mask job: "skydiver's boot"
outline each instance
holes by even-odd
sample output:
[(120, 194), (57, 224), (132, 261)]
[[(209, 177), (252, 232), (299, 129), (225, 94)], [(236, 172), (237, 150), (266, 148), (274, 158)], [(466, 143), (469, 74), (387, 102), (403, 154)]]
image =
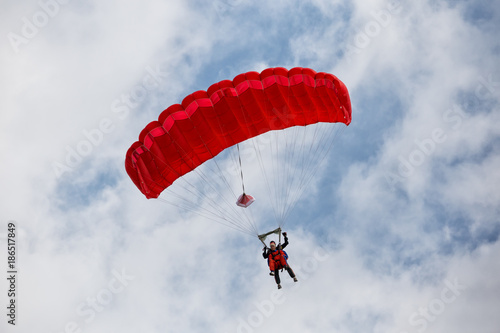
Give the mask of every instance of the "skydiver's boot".
[(282, 288), (281, 284), (279, 284), (277, 285), (278, 289), (281, 289)]
[(298, 280), (295, 276), (293, 279), (294, 282), (298, 282)]
[(269, 274), (270, 276), (274, 276), (274, 272), (272, 270)]

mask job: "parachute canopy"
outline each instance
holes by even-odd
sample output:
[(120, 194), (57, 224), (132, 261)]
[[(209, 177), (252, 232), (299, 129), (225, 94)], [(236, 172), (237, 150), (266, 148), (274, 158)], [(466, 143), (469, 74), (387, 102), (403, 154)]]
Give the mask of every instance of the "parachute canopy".
[(147, 198), (155, 198), (178, 179), (230, 147), (270, 131), (282, 130), (297, 126), (306, 126), (318, 123), (342, 123), (348, 126), (351, 121), (351, 104), (346, 86), (334, 75), (315, 71), (307, 68), (295, 68), (288, 70), (284, 68), (268, 68), (261, 72), (249, 72), (238, 75), (232, 81), (228, 80), (221, 81), (210, 86), (207, 91), (197, 91), (185, 97), (181, 104), (172, 105), (162, 112), (156, 120), (149, 123), (142, 131), (137, 142), (133, 143), (126, 154), (125, 165), (128, 174), (134, 183)]

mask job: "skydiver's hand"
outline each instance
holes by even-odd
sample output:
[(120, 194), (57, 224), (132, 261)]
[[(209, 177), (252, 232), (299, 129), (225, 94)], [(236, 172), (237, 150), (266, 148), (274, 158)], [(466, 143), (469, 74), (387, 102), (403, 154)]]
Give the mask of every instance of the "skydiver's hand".
[(265, 252), (267, 248), (266, 245), (263, 249), (264, 253)]
[(284, 232), (282, 233), (285, 238), (287, 238), (287, 234), (288, 233)]

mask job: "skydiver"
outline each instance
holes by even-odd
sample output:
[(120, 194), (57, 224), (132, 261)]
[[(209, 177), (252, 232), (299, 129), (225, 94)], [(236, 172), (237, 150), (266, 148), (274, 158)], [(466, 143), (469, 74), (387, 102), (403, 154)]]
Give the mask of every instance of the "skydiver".
[(270, 275), (275, 277), (278, 289), (281, 289), (280, 279), (279, 274), (279, 270), (286, 269), (292, 279), (296, 282), (298, 281), (293, 271), (289, 265), (286, 260), (288, 256), (287, 257), (286, 253), (282, 250), (289, 244), (287, 234), (285, 231), (283, 234), (285, 240), (282, 246), (281, 242), (277, 247), (274, 240), (270, 242), (270, 248), (264, 247), (263, 250), (263, 255), (264, 259), (268, 259), (268, 262), (270, 270)]

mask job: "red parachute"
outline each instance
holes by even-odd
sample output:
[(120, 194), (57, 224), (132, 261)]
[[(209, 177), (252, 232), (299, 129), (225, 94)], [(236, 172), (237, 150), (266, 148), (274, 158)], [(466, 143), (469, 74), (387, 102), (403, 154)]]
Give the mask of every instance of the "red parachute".
[(147, 198), (157, 198), (163, 190), (170, 186), (179, 178), (195, 169), (208, 160), (212, 159), (227, 148), (268, 132), (298, 126), (306, 126), (318, 123), (342, 123), (348, 126), (351, 121), (351, 107), (349, 95), (346, 87), (336, 76), (306, 68), (294, 68), (290, 70), (283, 68), (268, 68), (261, 72), (249, 72), (238, 75), (232, 81), (226, 80), (214, 84), (205, 91), (197, 91), (185, 97), (181, 104), (173, 104), (161, 113), (157, 121), (153, 121), (146, 126), (139, 135), (139, 140), (130, 147), (126, 154), (125, 166), (128, 174), (134, 183)]

